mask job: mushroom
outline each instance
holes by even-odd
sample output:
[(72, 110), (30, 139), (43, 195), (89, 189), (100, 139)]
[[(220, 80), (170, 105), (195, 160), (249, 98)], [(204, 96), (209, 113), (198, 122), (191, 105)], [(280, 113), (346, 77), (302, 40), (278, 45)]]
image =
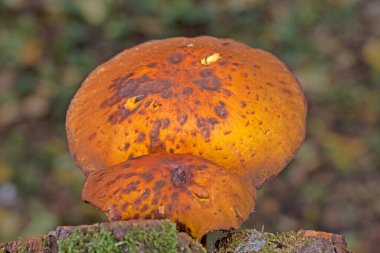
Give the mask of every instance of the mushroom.
[(246, 220), (254, 207), (256, 191), (249, 181), (214, 163), (203, 158), (187, 154), (151, 154), (138, 157), (114, 166), (92, 172), (87, 177), (82, 193), (82, 198), (107, 214), (109, 220), (146, 219), (169, 219), (178, 224), (180, 230), (185, 231), (198, 240), (206, 233), (213, 230), (225, 230), (239, 227), (242, 221)]
[(280, 172), (296, 154), (305, 136), (306, 102), (298, 81), (281, 61), (271, 54), (229, 39), (219, 39), (207, 36), (192, 38), (175, 38), (150, 41), (126, 50), (95, 69), (86, 79), (72, 101), (68, 110), (66, 127), (70, 149), (76, 163), (86, 175), (120, 163), (131, 158), (154, 153), (182, 154), (187, 153), (203, 157), (243, 177), (247, 177), (257, 189)]

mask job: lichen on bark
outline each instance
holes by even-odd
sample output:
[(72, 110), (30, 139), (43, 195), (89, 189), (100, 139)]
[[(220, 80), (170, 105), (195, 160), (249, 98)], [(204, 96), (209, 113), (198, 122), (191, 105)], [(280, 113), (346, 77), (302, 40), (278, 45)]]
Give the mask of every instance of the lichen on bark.
[(292, 231), (273, 234), (274, 233), (262, 232), (252, 229), (239, 232), (232, 232), (226, 237), (220, 240), (216, 244), (216, 249), (213, 253), (291, 253), (297, 252), (308, 253), (312, 253), (316, 252), (321, 253), (344, 253), (348, 252), (343, 238), (341, 237), (341, 241), (329, 240), (321, 236), (310, 236), (302, 230), (297, 232)]

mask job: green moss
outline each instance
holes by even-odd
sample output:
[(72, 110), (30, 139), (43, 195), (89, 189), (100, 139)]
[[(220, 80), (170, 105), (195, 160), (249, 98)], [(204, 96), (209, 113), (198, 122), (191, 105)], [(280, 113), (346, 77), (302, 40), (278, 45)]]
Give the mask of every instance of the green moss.
[(144, 229), (137, 227), (128, 231), (124, 237), (123, 247), (126, 251), (125, 252), (137, 253), (140, 252), (165, 253), (173, 253), (177, 252), (176, 248), (177, 244), (177, 235), (176, 228), (175, 224), (168, 222), (164, 221), (159, 229), (152, 228)]
[(176, 248), (177, 244), (177, 233), (175, 224), (165, 221), (158, 227), (153, 227), (143, 228), (136, 226), (129, 229), (126, 233), (123, 240), (119, 241), (114, 237), (110, 231), (102, 229), (98, 232), (90, 231), (84, 232), (76, 229), (71, 235), (64, 239), (58, 240), (59, 251), (65, 253), (78, 253), (86, 251), (84, 252), (95, 253), (107, 252), (116, 253), (120, 253), (124, 252), (133, 253), (143, 252), (162, 253), (171, 253), (177, 252)]
[(85, 233), (79, 230), (75, 230), (71, 235), (64, 239), (57, 241), (59, 249), (59, 252), (68, 253), (82, 253), (86, 248), (86, 252), (93, 253), (109, 252), (122, 253), (121, 249), (118, 247), (116, 239), (113, 237), (111, 232), (103, 229), (102, 229), (97, 233), (92, 232), (88, 233)]
[(51, 243), (49, 239), (49, 236), (45, 236), (47, 235), (43, 236), (42, 240), (42, 244), (43, 250), (49, 251), (47, 250), (52, 246), (50, 245)]
[(294, 249), (300, 249), (306, 245), (311, 244), (313, 240), (312, 238), (311, 238), (300, 236), (296, 232), (290, 231), (291, 232), (273, 234), (271, 233), (263, 233), (262, 235), (262, 239), (266, 242), (265, 246), (258, 252), (263, 253), (277, 252), (279, 253), (294, 252)]
[(19, 242), (18, 245), (18, 252), (22, 253), (26, 252), (25, 253), (27, 252), (27, 246), (25, 242), (22, 238), (19, 238), (18, 241)]

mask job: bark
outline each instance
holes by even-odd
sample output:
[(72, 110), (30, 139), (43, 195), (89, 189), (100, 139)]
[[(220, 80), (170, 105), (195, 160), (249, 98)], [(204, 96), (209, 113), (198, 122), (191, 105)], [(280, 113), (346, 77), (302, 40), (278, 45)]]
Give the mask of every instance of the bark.
[(293, 253), (297, 252), (304, 253), (349, 253), (344, 237), (336, 234), (310, 230), (301, 230), (297, 232), (292, 231), (274, 234), (265, 232), (262, 232), (252, 229), (239, 232), (233, 232), (221, 240), (217, 241), (215, 253), (249, 253), (253, 252), (268, 253)]

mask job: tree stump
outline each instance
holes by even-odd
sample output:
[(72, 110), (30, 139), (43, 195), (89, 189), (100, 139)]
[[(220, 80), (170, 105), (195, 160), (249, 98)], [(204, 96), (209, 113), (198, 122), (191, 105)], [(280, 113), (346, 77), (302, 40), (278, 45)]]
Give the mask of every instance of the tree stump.
[[(190, 253), (206, 253), (206, 249), (187, 234), (182, 232), (178, 232), (175, 224), (167, 220), (131, 220), (129, 221), (118, 221), (76, 226), (61, 226), (43, 236), (28, 238), (21, 240), (0, 244), (0, 253), (26, 252), (31, 253), (37, 252), (50, 253), (60, 252), (67, 253), (94, 252), (121, 253), (125, 252), (132, 253), (148, 252), (155, 253), (173, 253), (177, 252)], [(344, 238), (340, 235), (309, 230), (301, 230), (297, 232), (286, 232), (275, 234), (250, 229), (248, 230), (230, 232), (227, 236), (216, 242), (216, 248), (208, 252), (219, 253), (251, 253), (255, 252), (264, 253), (270, 252), (279, 253), (288, 253), (292, 252), (309, 253), (319, 252), (328, 253), (348, 253)]]

